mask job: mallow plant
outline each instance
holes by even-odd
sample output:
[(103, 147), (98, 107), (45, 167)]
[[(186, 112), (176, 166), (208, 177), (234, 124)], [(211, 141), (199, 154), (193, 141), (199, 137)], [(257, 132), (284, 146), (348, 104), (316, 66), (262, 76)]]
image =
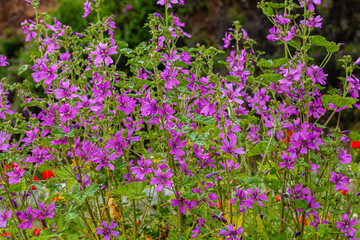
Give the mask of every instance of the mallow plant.
[[(28, 70), (32, 77), (14, 85), (7, 84), (6, 78), (1, 80), (0, 169), (1, 182), (0, 195), (0, 233), (3, 239), (258, 239), (358, 239), (358, 204), (360, 199), (358, 163), (352, 159), (350, 144), (356, 149), (360, 134), (339, 128), (341, 113), (350, 108), (357, 110), (360, 86), (357, 75), (359, 61), (346, 56), (339, 60), (344, 70), (338, 81), (342, 83), (341, 89), (329, 89), (324, 68), (334, 53), (338, 52), (341, 45), (329, 41), (313, 32), (319, 32), (324, 23), (315, 10), (322, 0), (285, 0), (282, 4), (263, 0), (258, 5), (272, 24), (265, 41), (272, 41), (280, 47), (283, 57), (269, 60), (237, 21), (225, 34), (223, 50), (198, 44), (191, 48), (177, 45), (180, 38), (192, 38), (174, 10), (187, 3), (182, 0), (158, 0), (159, 12), (150, 14), (144, 31), (149, 31), (152, 37), (131, 50), (126, 43), (113, 38), (114, 32), (122, 26), (116, 26), (111, 17), (101, 15), (101, 0), (85, 0), (83, 16), (96, 13), (98, 21), (90, 24), (83, 32), (78, 32), (45, 14), (36, 15), (36, 19), (22, 22), (26, 41), (36, 45), (37, 49), (32, 55), (32, 66), (20, 66), (19, 75)], [(14, 109), (9, 100), (10, 92), (22, 101), (21, 109)], [(309, 51), (326, 51), (327, 55), (318, 62), (309, 55)], [(27, 0), (25, 4), (30, 4), (37, 11), (39, 0)], [(7, 69), (7, 58), (0, 56), (0, 67)], [(220, 64), (223, 69), (221, 73), (214, 71), (214, 64)]]

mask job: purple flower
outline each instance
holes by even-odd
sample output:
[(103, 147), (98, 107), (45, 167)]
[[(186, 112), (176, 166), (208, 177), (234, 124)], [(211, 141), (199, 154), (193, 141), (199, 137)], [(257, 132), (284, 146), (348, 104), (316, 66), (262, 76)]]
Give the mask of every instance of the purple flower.
[[(167, 3), (166, 7), (168, 8), (168, 9), (172, 7), (171, 3), (172, 4), (178, 4), (178, 3), (182, 5), (184, 5), (184, 0), (168, 0)], [(164, 4), (165, 6), (166, 0), (158, 0), (157, 3), (158, 4), (163, 6)]]
[(315, 9), (314, 5), (312, 4), (319, 5), (321, 4), (321, 0), (306, 0), (302, 0), (300, 3), (301, 6), (304, 7), (305, 7), (305, 1), (307, 2), (308, 9), (311, 11), (314, 11)]
[(35, 30), (35, 22), (31, 20), (25, 20), (25, 21), (21, 23), (21, 25), (23, 29), (25, 34), (27, 34), (26, 37), (25, 41), (28, 42), (32, 39), (31, 38), (35, 39), (37, 35), (37, 32)]
[(26, 210), (26, 212), (20, 211), (17, 214), (20, 219), (24, 221), (18, 225), (18, 228), (20, 228), (24, 231), (25, 228), (30, 229), (32, 229), (32, 223), (35, 219), (36, 217), (32, 212), (32, 207), (30, 206), (28, 206)]
[(358, 224), (357, 220), (356, 222), (356, 217), (352, 218), (354, 219), (349, 220), (349, 218), (348, 214), (344, 214), (346, 215), (342, 215), (342, 218), (343, 222), (341, 222), (337, 221), (336, 225), (337, 229), (339, 229), (341, 233), (345, 233), (344, 235), (345, 237), (349, 236), (350, 237), (354, 237), (356, 233), (356, 229), (350, 226), (354, 226)]
[(287, 31), (286, 33), (288, 34), (282, 39), (285, 43), (286, 42), (294, 38), (295, 36), (295, 32), (296, 26), (294, 25), (291, 29), (291, 31)]
[(99, 102), (103, 102), (104, 100), (105, 99), (111, 95), (110, 86), (110, 81), (108, 81), (104, 83), (99, 83), (95, 85), (96, 87), (92, 89), (93, 94), (92, 98), (96, 97), (95, 101)]
[(102, 152), (100, 156), (92, 160), (92, 162), (96, 163), (100, 163), (95, 169), (97, 172), (101, 167), (105, 167), (105, 166), (109, 167), (110, 170), (114, 171), (114, 166), (108, 161), (114, 161), (118, 155), (114, 153), (109, 156), (108, 155), (108, 154)]
[(54, 217), (55, 203), (50, 203), (46, 209), (44, 201), (43, 203), (41, 203), (39, 202), (39, 206), (41, 210), (35, 209), (32, 210), (33, 213), (38, 217), (40, 221), (46, 218), (52, 218)]
[(62, 82), (58, 85), (60, 85), (60, 88), (54, 90), (55, 96), (56, 99), (60, 99), (65, 97), (68, 99), (72, 99), (76, 97), (80, 97), (79, 95), (74, 93), (75, 92), (81, 89), (79, 88), (81, 87), (77, 87), (73, 84), (70, 88), (70, 84), (68, 79), (66, 82)]
[(338, 176), (336, 173), (332, 172), (330, 172), (331, 178), (330, 177), (329, 181), (336, 183), (335, 190), (335, 191), (344, 190), (344, 191), (349, 189), (348, 188), (346, 185), (346, 184), (350, 184), (349, 179), (349, 177), (343, 177), (345, 176), (341, 173), (340, 172)]
[(84, 4), (84, 11), (85, 11), (82, 17), (85, 18), (89, 15), (91, 11), (90, 7), (92, 2), (90, 0), (90, 2), (87, 0), (86, 1)]
[(289, 18), (285, 18), (286, 15), (287, 17), (287, 13), (283, 14), (285, 15), (276, 15), (275, 19), (274, 17), (274, 22), (278, 23), (279, 24), (283, 25), (291, 21)]
[(326, 79), (328, 75), (329, 74), (325, 74), (321, 68), (315, 65), (310, 66), (312, 67), (307, 67), (306, 71), (308, 76), (312, 79), (314, 83), (318, 83), (322, 85), (326, 85)]
[(139, 167), (131, 167), (130, 169), (132, 172), (132, 174), (136, 174), (135, 179), (139, 181), (146, 181), (145, 174), (149, 174), (153, 171), (151, 167), (152, 161), (153, 160), (149, 159), (146, 161), (145, 162), (143, 157), (141, 157), (141, 159), (137, 161), (137, 163)]
[(6, 132), (0, 132), (0, 149), (1, 151), (5, 151), (9, 150), (10, 146), (10, 144), (9, 143), (5, 143), (9, 141), (11, 135)]
[(236, 137), (234, 138), (230, 138), (230, 145), (228, 140), (223, 139), (221, 142), (223, 145), (224, 146), (220, 146), (220, 150), (225, 152), (228, 153), (232, 154), (233, 156), (237, 156), (239, 154), (245, 154), (245, 150), (244, 152), (243, 148), (235, 148), (236, 146)]
[(239, 211), (242, 213), (247, 212), (246, 209), (247, 208), (252, 208), (253, 203), (254, 203), (254, 197), (246, 199), (248, 194), (247, 191), (241, 189), (237, 189), (237, 193), (236, 193), (238, 198), (236, 199), (229, 199), (230, 203), (235, 204), (237, 203), (235, 202), (239, 202), (240, 206), (240, 207)]
[(283, 168), (287, 167), (289, 169), (294, 170), (294, 166), (293, 166), (295, 163), (296, 153), (294, 152), (290, 152), (289, 155), (289, 157), (284, 151), (280, 157), (280, 158), (285, 161), (284, 162), (280, 162), (279, 164), (281, 168)]
[(167, 179), (170, 179), (175, 174), (171, 173), (171, 169), (165, 170), (167, 171), (163, 174), (161, 170), (162, 169), (158, 169), (153, 171), (157, 178), (153, 177), (153, 179), (152, 177), (149, 184), (152, 185), (158, 185), (156, 189), (157, 192), (159, 192), (163, 189), (164, 185), (164, 183), (167, 188), (171, 189), (173, 183)]
[(271, 41), (278, 41), (280, 39), (281, 35), (281, 31), (274, 26), (269, 30), (270, 34), (268, 36), (267, 34), (267, 39)]
[(241, 235), (244, 230), (244, 229), (240, 227), (235, 230), (233, 225), (231, 224), (226, 226), (228, 231), (221, 229), (220, 230), (219, 235), (229, 237), (224, 240), (239, 240), (241, 239), (236, 236)]
[(116, 50), (116, 46), (110, 47), (112, 48), (107, 49), (107, 44), (104, 44), (100, 42), (96, 49), (92, 52), (91, 51), (91, 55), (95, 55), (95, 57), (94, 62), (95, 66), (99, 66), (104, 60), (106, 66), (109, 66), (114, 61), (108, 56), (111, 55), (119, 53)]
[(50, 85), (52, 81), (56, 79), (58, 76), (59, 75), (55, 73), (58, 69), (58, 68), (57, 64), (53, 64), (49, 69), (45, 64), (41, 64), (40, 67), (40, 69), (31, 74), (35, 82), (39, 83), (41, 81), (39, 80), (44, 80), (44, 84), (49, 85)]
[(35, 147), (32, 151), (32, 152), (34, 156), (28, 156), (26, 160), (28, 162), (33, 163), (35, 162), (39, 164), (39, 165), (43, 164), (44, 161), (48, 160), (52, 160), (52, 156), (49, 154), (48, 154), (49, 152), (50, 151), (45, 148), (41, 149), (37, 146), (35, 146)]
[(7, 57), (5, 56), (1, 56), (0, 54), (0, 66), (6, 66), (10, 64), (6, 61), (7, 59)]
[(78, 107), (73, 107), (69, 104), (64, 103), (58, 107), (58, 111), (59, 111), (61, 117), (60, 118), (61, 121), (65, 122), (69, 119), (71, 120), (75, 119), (76, 115), (79, 111), (78, 112)]
[(201, 233), (200, 227), (201, 228), (205, 220), (204, 218), (199, 218), (198, 221), (199, 225), (198, 223), (198, 226), (195, 227), (195, 230), (190, 231), (193, 233), (195, 233), (190, 237), (195, 238)]
[(172, 71), (170, 67), (166, 66), (163, 72), (160, 73), (162, 79), (166, 81), (165, 84), (165, 88), (168, 90), (170, 90), (177, 87), (178, 84), (180, 84), (180, 81), (175, 78), (178, 76), (179, 71), (175, 69)]
[(106, 148), (111, 148), (115, 150), (115, 152), (121, 155), (123, 154), (122, 149), (124, 149), (126, 146), (126, 144), (122, 136), (122, 130), (120, 130), (115, 136), (115, 140), (112, 138), (109, 139), (106, 145)]
[(328, 222), (326, 219), (321, 222), (320, 218), (317, 216), (315, 216), (314, 221), (309, 224), (314, 227), (317, 232), (318, 228), (318, 225), (323, 224), (327, 224)]
[(224, 48), (226, 48), (226, 49), (230, 46), (231, 38), (231, 33), (227, 33), (226, 31), (225, 36), (226, 37), (222, 38), (222, 39), (224, 43)]
[(174, 140), (171, 137), (169, 140), (169, 145), (171, 148), (170, 154), (176, 155), (181, 157), (182, 156), (186, 153), (181, 149), (179, 148), (184, 148), (186, 145), (186, 140), (181, 141), (180, 138), (179, 134)]
[(22, 177), (25, 171), (20, 169), (20, 166), (16, 166), (13, 171), (7, 173), (7, 176), (10, 177), (8, 181), (9, 183), (10, 184), (16, 184), (21, 181), (21, 177)]
[(347, 152), (344, 148), (343, 146), (341, 151), (338, 147), (337, 150), (339, 153), (338, 158), (339, 156), (339, 159), (342, 164), (346, 164), (351, 163), (352, 159), (351, 154), (347, 154)]
[(12, 215), (12, 210), (11, 210), (7, 212), (6, 213), (7, 207), (6, 209), (0, 210), (0, 228), (4, 228), (6, 227), (6, 223), (7, 219), (11, 217)]
[(108, 227), (107, 224), (105, 220), (103, 220), (103, 221), (100, 225), (104, 227), (104, 229), (100, 228), (96, 228), (96, 234), (101, 235), (99, 234), (104, 235), (104, 236), (103, 240), (110, 240), (111, 236), (110, 235), (114, 236), (114, 237), (118, 238), (119, 232), (117, 231), (110, 231), (117, 226), (117, 223), (114, 223), (112, 220), (111, 222)]
[(353, 74), (350, 78), (349, 76), (345, 79), (349, 82), (350, 92), (349, 90), (350, 95), (354, 98), (358, 98), (359, 97), (359, 93), (358, 93), (360, 89), (360, 85), (358, 77), (357, 79)]
[(179, 193), (177, 191), (176, 193), (177, 199), (171, 199), (172, 205), (172, 206), (176, 206), (180, 205), (179, 211), (180, 213), (185, 214), (186, 212), (186, 208), (185, 204), (188, 204), (188, 201), (185, 201), (185, 198), (181, 197)]
[(306, 209), (295, 209), (299, 212), (301, 212), (306, 211), (305, 216), (306, 217), (310, 214), (315, 215), (319, 214), (317, 213), (319, 212), (313, 209), (317, 209), (321, 207), (319, 202), (315, 202), (315, 197), (308, 197), (310, 198), (305, 198), (306, 202), (307, 200), (308, 206), (307, 205)]
[(123, 111), (124, 111), (125, 114), (128, 115), (132, 112), (133, 112), (136, 107), (136, 100), (133, 99), (133, 98), (126, 96), (126, 93), (124, 93), (124, 94), (117, 97), (117, 98), (119, 105), (117, 107), (118, 110)]
[(252, 201), (256, 200), (258, 204), (262, 207), (263, 207), (263, 203), (260, 201), (268, 201), (267, 197), (266, 197), (265, 193), (263, 193), (259, 194), (259, 190), (258, 188), (254, 188), (254, 190), (249, 188), (248, 190), (247, 188), (247, 192), (251, 195), (252, 195), (252, 197), (248, 197), (248, 200), (254, 200)]
[(308, 105), (309, 113), (309, 117), (313, 116), (315, 118), (320, 118), (320, 116), (324, 115), (326, 111), (322, 106), (321, 100), (319, 97), (318, 99), (313, 102), (311, 100)]
[(25, 133), (27, 137), (28, 138), (25, 138), (21, 139), (21, 142), (25, 142), (24, 146), (28, 145), (35, 141), (36, 137), (36, 133), (37, 134), (39, 130), (36, 126), (34, 129), (34, 130), (25, 131)]
[(292, 195), (290, 199), (292, 200), (301, 199), (308, 199), (311, 195), (311, 191), (307, 187), (303, 188), (302, 189), (302, 184), (298, 184), (300, 185), (295, 185), (295, 188), (293, 189), (290, 187), (287, 192)]

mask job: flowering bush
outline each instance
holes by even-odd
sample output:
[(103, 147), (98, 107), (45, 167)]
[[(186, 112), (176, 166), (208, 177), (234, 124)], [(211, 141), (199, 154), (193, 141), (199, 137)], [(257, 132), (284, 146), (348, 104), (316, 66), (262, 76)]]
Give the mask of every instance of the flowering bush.
[[(184, 0), (158, 0), (158, 4), (164, 6), (164, 13), (155, 13), (149, 17), (148, 28), (153, 38), (131, 50), (126, 43), (112, 38), (116, 27), (111, 17), (101, 18), (101, 0), (84, 2), (84, 19), (92, 11), (97, 11), (98, 21), (79, 33), (46, 15), (22, 23), (27, 41), (34, 41), (39, 51), (33, 54), (33, 66), (21, 66), (19, 74), (29, 70), (33, 79), (8, 87), (4, 78), (1, 82), (0, 143), (1, 206), (0, 225), (4, 237), (26, 239), (191, 239), (358, 239), (357, 218), (359, 195), (357, 182), (359, 169), (345, 145), (352, 140), (352, 148), (358, 147), (359, 133), (341, 130), (339, 126), (340, 113), (348, 108), (360, 108), (358, 103), (360, 84), (354, 73), (360, 60), (355, 62), (347, 56), (340, 60), (346, 74), (338, 79), (343, 83), (343, 89), (325, 89), (327, 74), (322, 70), (333, 53), (337, 52), (341, 46), (311, 33), (322, 26), (321, 16), (316, 15), (315, 8), (322, 0), (288, 1), (284, 3), (260, 2), (259, 6), (273, 24), (266, 38), (284, 47), (284, 57), (270, 60), (260, 57), (265, 53), (255, 50), (256, 44), (238, 22), (224, 35), (224, 49), (230, 49), (225, 61), (220, 61), (227, 73), (214, 73), (214, 57), (228, 52), (199, 45), (195, 48), (177, 47), (178, 38), (192, 37), (184, 31), (185, 24), (170, 11), (177, 5), (184, 5)], [(318, 67), (307, 53), (310, 48), (326, 48), (327, 55)], [(13, 110), (8, 100), (9, 91), (15, 91), (24, 104), (21, 114)], [(6, 57), (0, 55), (0, 67), (8, 66)], [(39, 0), (26, 1), (37, 9)], [(338, 117), (337, 125), (328, 125), (334, 117)], [(127, 61), (124, 67), (118, 62), (122, 58)], [(36, 82), (36, 89), (31, 88), (31, 81)]]

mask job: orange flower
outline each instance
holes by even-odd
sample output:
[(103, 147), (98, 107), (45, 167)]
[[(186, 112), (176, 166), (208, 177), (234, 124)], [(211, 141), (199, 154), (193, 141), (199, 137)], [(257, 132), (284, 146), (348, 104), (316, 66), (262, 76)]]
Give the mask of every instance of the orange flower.
[(52, 171), (48, 170), (44, 170), (42, 174), (43, 176), (43, 180), (47, 180), (48, 178), (55, 177)]
[(275, 197), (276, 201), (281, 201), (281, 197), (279, 196), (277, 196)]
[(353, 148), (360, 149), (360, 141), (352, 141), (351, 148)]

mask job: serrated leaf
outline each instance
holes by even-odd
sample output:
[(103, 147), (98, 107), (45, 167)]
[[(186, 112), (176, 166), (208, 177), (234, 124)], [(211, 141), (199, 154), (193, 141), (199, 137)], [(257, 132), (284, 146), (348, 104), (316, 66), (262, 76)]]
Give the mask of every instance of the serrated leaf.
[(283, 65), (284, 64), (289, 62), (289, 59), (287, 58), (281, 58), (277, 59), (273, 59), (275, 60), (268, 59), (270, 60), (262, 59), (257, 63), (257, 66), (265, 68), (277, 68)]
[(61, 139), (61, 138), (65, 137), (65, 133), (63, 128), (56, 126), (54, 127), (52, 127), (50, 132), (53, 137), (57, 140)]
[(325, 47), (328, 52), (330, 53), (334, 53), (339, 51), (340, 47), (340, 46), (335, 43), (327, 41), (325, 37), (317, 35), (314, 35), (309, 37), (311, 44), (315, 46), (320, 46)]
[(293, 41), (295, 40), (291, 40), (287, 42), (287, 44), (293, 47), (298, 50), (302, 49), (301, 48), (301, 43), (299, 42)]
[(116, 195), (119, 195), (128, 197), (130, 199), (141, 199), (146, 197), (146, 193), (144, 191), (147, 185), (146, 182), (131, 182), (133, 183), (118, 185), (118, 187), (116, 189), (112, 190), (112, 193)]
[(134, 87), (132, 88), (136, 89), (140, 88), (145, 85), (150, 86), (154, 83), (153, 82), (143, 79), (137, 78), (133, 78), (132, 82), (135, 83)]
[(259, 78), (261, 79), (260, 83), (270, 84), (270, 82), (275, 83), (277, 84), (279, 79), (284, 79), (284, 76), (280, 74), (263, 74), (258, 77)]
[(97, 191), (99, 187), (96, 185), (90, 185), (92, 186), (88, 186), (85, 188), (84, 195), (90, 197), (94, 196), (96, 191)]
[(356, 99), (348, 97), (345, 98), (337, 95), (335, 94), (331, 95), (323, 95), (321, 101), (324, 107), (325, 108), (329, 110), (330, 110), (329, 105), (329, 103), (331, 103), (335, 105), (336, 107), (341, 108), (345, 107), (352, 108), (352, 105), (358, 101), (358, 99)]

